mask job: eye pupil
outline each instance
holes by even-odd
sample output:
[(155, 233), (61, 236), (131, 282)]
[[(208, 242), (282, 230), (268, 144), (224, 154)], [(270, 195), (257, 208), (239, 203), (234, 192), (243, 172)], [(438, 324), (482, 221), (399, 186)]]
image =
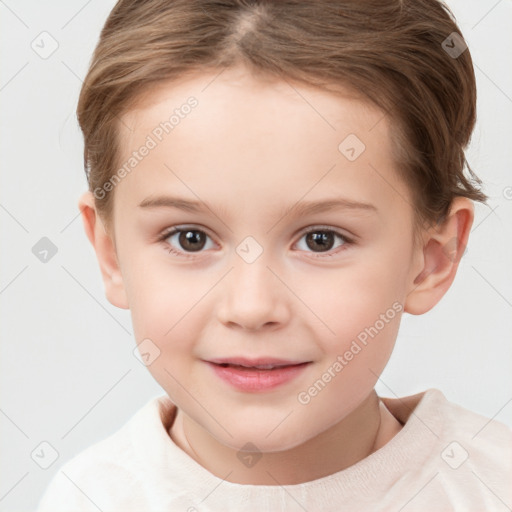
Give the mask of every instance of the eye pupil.
[[(310, 250), (317, 253), (330, 252), (334, 246), (337, 238), (341, 237), (344, 246), (347, 243), (344, 237), (331, 230), (326, 229), (322, 230), (316, 229), (305, 234), (306, 244)], [(179, 237), (176, 242), (181, 248), (182, 252), (201, 252), (207, 243), (208, 235), (199, 229), (188, 229), (176, 229), (173, 233)], [(172, 236), (163, 239), (171, 238)]]
[[(327, 251), (333, 247), (334, 243), (334, 237), (332, 233), (325, 231), (318, 231), (310, 233), (306, 236), (306, 242), (309, 248), (313, 250), (319, 247)], [(310, 246), (310, 242), (314, 242), (314, 244), (320, 244), (315, 247)], [(321, 250), (316, 252), (322, 252)]]
[(205, 243), (205, 238), (201, 232), (196, 230), (185, 230), (180, 233), (179, 238), (179, 242), (182, 247), (186, 250), (199, 251), (204, 247)]

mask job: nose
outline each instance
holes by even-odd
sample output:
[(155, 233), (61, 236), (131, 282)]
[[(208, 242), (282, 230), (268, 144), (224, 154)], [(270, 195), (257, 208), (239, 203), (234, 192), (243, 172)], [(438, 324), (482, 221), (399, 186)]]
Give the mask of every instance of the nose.
[(283, 327), (290, 320), (290, 293), (287, 288), (277, 276), (279, 272), (272, 268), (263, 253), (255, 262), (248, 263), (239, 258), (233, 260), (233, 268), (225, 278), (219, 292), (219, 301), (217, 311), (217, 315), (220, 322), (229, 327), (253, 331), (257, 331), (262, 329), (273, 330)]

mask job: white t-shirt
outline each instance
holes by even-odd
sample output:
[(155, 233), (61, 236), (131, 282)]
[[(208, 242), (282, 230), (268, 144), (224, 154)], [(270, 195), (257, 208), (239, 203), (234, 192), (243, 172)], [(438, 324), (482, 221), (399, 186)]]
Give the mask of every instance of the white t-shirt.
[(512, 429), (500, 422), (492, 420), (449, 402), (438, 389), (429, 389), (425, 392), (399, 399), (381, 398), (389, 410), (404, 426), (388, 443), (361, 461), (337, 473), (301, 484), (280, 486), (235, 484), (217, 477), (204, 468), (173, 442), (168, 433), (177, 409), (167, 395), (155, 397), (142, 408), (117, 432), (87, 448), (62, 466), (51, 482), (39, 504), (37, 512), (133, 512), (173, 511), (186, 512), (264, 512), (310, 512), (351, 511), (436, 512), (447, 511), (504, 512), (512, 508)]

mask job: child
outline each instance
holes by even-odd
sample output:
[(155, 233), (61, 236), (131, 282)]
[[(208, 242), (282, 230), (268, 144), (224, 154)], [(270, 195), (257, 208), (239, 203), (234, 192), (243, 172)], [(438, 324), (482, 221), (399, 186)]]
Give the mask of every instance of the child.
[(475, 123), (475, 79), (470, 54), (448, 9), (436, 0), (357, 1), (353, 0), (119, 0), (105, 24), (81, 92), (77, 113), (85, 141), (85, 160), (89, 189), (78, 201), (86, 233), (96, 252), (109, 302), (130, 311), (140, 358), (165, 392), (136, 413), (122, 429), (67, 462), (55, 476), (40, 503), (38, 511), (398, 511), (497, 511), (512, 506), (510, 489), (512, 432), (507, 426), (450, 403), (437, 388), (403, 398), (379, 398), (374, 387), (393, 350), (403, 312), (419, 316), (435, 306), (452, 284), (474, 220), (473, 200), (485, 202), (486, 196), (475, 186), (481, 182), (467, 167), (464, 152)]

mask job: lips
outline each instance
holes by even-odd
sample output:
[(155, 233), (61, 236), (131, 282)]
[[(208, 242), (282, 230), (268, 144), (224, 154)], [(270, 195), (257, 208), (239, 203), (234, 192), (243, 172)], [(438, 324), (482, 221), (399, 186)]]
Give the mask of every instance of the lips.
[(248, 358), (236, 357), (238, 358), (220, 359), (205, 361), (209, 367), (213, 370), (214, 374), (239, 392), (254, 393), (258, 393), (269, 392), (299, 377), (305, 370), (305, 369), (312, 361), (302, 362), (271, 358), (246, 359)]
[(213, 359), (208, 361), (209, 362), (224, 367), (231, 367), (241, 369), (273, 370), (272, 369), (301, 365), (310, 362), (308, 361), (296, 361), (265, 357), (255, 359), (251, 359), (243, 357), (238, 357), (234, 358)]
[(249, 366), (241, 365), (237, 365), (224, 363), (219, 365), (222, 367), (226, 367), (237, 368), (243, 370), (243, 369), (250, 370), (271, 370), (285, 366), (289, 366), (287, 365), (280, 366), (268, 365)]

